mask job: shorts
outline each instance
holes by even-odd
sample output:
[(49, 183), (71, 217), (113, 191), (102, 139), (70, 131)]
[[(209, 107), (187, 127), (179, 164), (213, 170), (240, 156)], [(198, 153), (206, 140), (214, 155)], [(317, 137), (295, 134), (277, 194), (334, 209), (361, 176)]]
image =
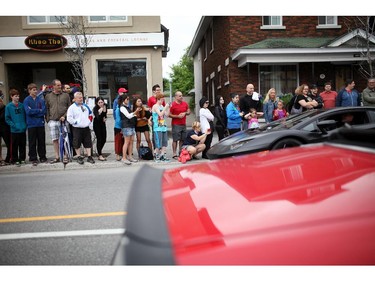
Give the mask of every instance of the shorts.
[(60, 135), (60, 121), (51, 120), (48, 122), (48, 126), (50, 130), (50, 134), (51, 138), (52, 141), (57, 140), (59, 139)]
[(155, 148), (159, 148), (159, 149), (163, 147), (167, 147), (168, 145), (168, 133), (166, 132), (154, 131), (153, 136), (153, 137), (155, 144)]
[(150, 131), (149, 125), (144, 125), (146, 126), (136, 127), (135, 130), (137, 132), (143, 132)]
[(127, 137), (135, 135), (135, 128), (122, 128), (122, 133), (124, 137)]
[(73, 148), (75, 149), (79, 149), (82, 143), (84, 148), (91, 148), (92, 146), (91, 131), (89, 127), (83, 128), (78, 128), (74, 127), (72, 128), (73, 132)]
[(172, 125), (172, 138), (175, 143), (177, 141), (181, 141), (185, 140), (186, 136), (186, 125)]

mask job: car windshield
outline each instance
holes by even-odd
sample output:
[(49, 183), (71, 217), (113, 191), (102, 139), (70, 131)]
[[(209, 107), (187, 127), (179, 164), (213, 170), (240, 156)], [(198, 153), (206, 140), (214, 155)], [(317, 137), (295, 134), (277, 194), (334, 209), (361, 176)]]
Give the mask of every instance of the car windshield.
[(316, 110), (309, 110), (301, 114), (291, 115), (285, 118), (280, 119), (261, 126), (260, 126), (259, 130), (262, 131), (271, 130), (284, 129), (288, 129), (307, 119), (308, 118), (312, 117), (321, 112), (322, 111)]

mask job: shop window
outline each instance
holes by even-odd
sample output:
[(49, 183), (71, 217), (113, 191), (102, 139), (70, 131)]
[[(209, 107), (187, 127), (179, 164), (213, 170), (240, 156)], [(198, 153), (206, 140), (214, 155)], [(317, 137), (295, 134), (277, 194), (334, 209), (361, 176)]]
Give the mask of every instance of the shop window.
[(101, 60), (97, 62), (98, 64), (98, 69), (99, 95), (105, 99), (110, 108), (113, 108), (112, 102), (116, 98), (118, 89), (122, 87), (126, 88), (131, 98), (132, 103), (134, 98), (141, 97), (144, 102), (147, 102), (147, 97), (146, 60)]

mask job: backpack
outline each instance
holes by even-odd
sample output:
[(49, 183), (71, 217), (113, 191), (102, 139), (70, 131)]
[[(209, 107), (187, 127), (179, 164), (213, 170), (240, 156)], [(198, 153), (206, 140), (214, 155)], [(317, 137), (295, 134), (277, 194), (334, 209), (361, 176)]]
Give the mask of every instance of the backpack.
[(153, 154), (150, 148), (146, 146), (142, 146), (144, 145), (142, 143), (141, 146), (140, 146), (138, 154), (139, 154), (139, 159), (146, 160), (152, 160), (154, 159)]

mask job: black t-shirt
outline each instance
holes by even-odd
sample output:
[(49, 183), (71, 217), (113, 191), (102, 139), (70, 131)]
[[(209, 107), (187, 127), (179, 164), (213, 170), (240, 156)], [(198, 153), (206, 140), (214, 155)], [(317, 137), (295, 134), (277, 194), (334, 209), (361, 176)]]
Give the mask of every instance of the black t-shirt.
[(183, 143), (183, 145), (194, 145), (198, 144), (198, 141), (197, 141), (192, 138), (190, 138), (194, 135), (201, 136), (202, 134), (202, 132), (199, 132), (197, 133), (193, 130), (189, 130), (191, 131), (188, 131), (185, 139)]
[[(294, 106), (296, 109), (300, 109), (301, 105), (300, 106), (299, 101), (304, 100), (307, 102), (308, 102), (308, 98), (303, 95), (297, 95), (294, 105)], [(305, 109), (307, 108), (303, 108), (303, 111), (307, 110)]]
[(239, 104), (241, 111), (242, 111), (246, 114), (249, 113), (251, 108), (253, 108), (260, 112), (261, 111), (263, 111), (261, 98), (259, 95), (259, 100), (253, 100), (253, 96), (246, 93), (240, 98), (240, 104)]

